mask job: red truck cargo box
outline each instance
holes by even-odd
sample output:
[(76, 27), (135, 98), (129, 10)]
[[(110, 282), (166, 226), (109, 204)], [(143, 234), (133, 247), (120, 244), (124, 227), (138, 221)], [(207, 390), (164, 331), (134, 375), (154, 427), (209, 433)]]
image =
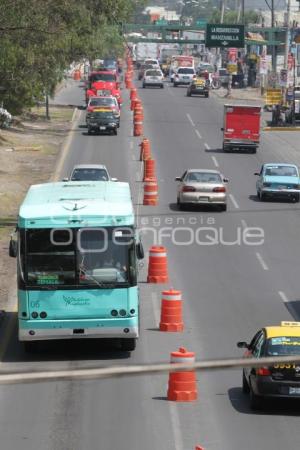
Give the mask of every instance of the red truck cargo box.
[(226, 151), (233, 149), (251, 149), (255, 153), (259, 143), (260, 133), (260, 124), (261, 108), (260, 106), (246, 105), (224, 105), (224, 109), (223, 150)]

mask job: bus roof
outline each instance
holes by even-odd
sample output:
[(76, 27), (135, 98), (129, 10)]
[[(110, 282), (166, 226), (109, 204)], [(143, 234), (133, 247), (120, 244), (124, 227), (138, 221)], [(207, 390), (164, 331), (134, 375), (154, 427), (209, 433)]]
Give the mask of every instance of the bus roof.
[(50, 228), (96, 226), (127, 226), (134, 225), (134, 212), (131, 197), (130, 188), (128, 183), (109, 181), (69, 181), (67, 182), (58, 182), (33, 185), (30, 187), (24, 200), (20, 208), (18, 222), (19, 228)]

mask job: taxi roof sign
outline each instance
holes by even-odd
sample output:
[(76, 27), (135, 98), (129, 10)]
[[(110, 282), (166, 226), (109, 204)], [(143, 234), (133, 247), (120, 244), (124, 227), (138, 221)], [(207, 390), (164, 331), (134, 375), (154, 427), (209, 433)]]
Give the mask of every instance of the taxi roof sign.
[(284, 327), (300, 327), (300, 322), (290, 321), (281, 321), (281, 326)]

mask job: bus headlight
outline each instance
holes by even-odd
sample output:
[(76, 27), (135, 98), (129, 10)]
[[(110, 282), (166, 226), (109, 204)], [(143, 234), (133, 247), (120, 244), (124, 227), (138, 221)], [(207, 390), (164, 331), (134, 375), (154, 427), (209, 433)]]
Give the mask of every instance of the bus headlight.
[(120, 310), (119, 311), (120, 316), (124, 316), (122, 317), (126, 316), (127, 312), (126, 314), (126, 310), (122, 309)]
[(118, 315), (118, 311), (116, 310), (112, 310), (111, 313), (112, 316), (115, 317)]
[(32, 318), (36, 319), (38, 317), (38, 313), (36, 312), (32, 312), (31, 317), (32, 315)]
[(47, 317), (47, 313), (43, 311), (43, 312), (40, 313), (40, 318), (44, 319), (45, 318)]

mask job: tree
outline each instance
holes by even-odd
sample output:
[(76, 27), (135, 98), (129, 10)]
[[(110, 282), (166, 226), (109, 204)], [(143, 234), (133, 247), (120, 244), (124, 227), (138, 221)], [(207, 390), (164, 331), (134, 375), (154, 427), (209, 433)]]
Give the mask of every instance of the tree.
[(20, 0), (0, 0), (0, 98), (7, 109), (14, 113), (20, 112), (24, 108), (32, 105), (38, 100), (44, 98), (45, 94), (53, 94), (57, 82), (62, 78), (64, 71), (72, 61), (87, 57), (91, 59), (108, 56), (112, 54), (119, 55), (123, 52), (123, 42), (121, 32), (121, 23), (131, 17), (136, 7), (140, 5), (145, 0), (80, 0)]

